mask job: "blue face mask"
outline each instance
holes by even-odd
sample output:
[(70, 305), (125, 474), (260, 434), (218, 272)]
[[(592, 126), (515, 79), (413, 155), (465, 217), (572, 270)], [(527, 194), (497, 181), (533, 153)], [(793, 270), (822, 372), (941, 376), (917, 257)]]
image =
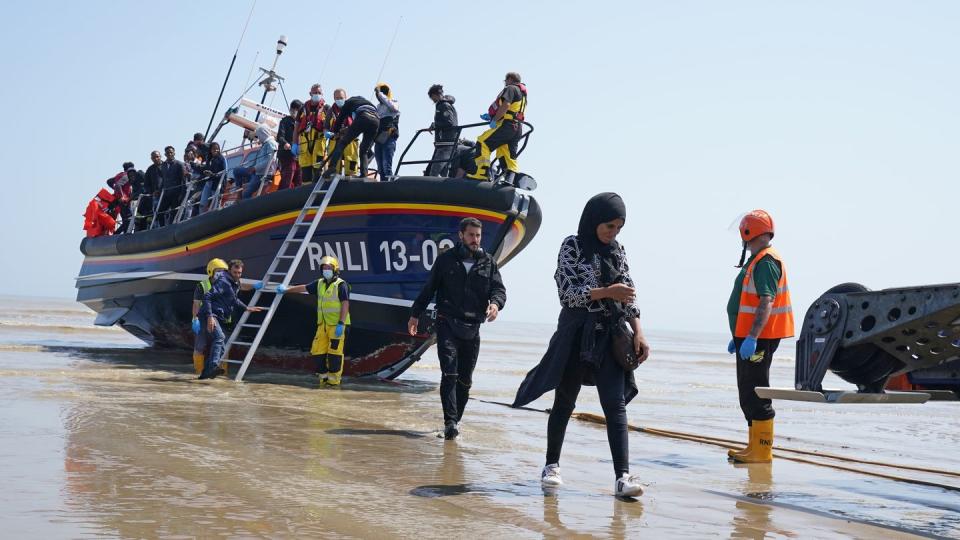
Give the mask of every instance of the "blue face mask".
[(336, 98), (335, 103), (338, 107), (343, 107), (345, 103), (345, 100), (343, 99), (337, 99)]
[(317, 94), (312, 94), (311, 97), (311, 101), (314, 103), (319, 103), (320, 99), (321, 99), (321, 95)]
[(326, 280), (330, 280), (332, 279), (334, 274), (333, 270), (328, 269), (324, 269), (323, 271), (322, 269), (322, 275)]

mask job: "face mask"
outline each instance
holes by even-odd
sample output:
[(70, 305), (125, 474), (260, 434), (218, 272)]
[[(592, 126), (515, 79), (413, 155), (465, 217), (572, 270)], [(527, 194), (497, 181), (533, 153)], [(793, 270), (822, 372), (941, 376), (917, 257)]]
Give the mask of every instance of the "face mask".
[(311, 101), (314, 103), (319, 103), (321, 96), (318, 94), (312, 94), (311, 97)]
[(345, 103), (345, 100), (343, 99), (337, 99), (336, 98), (335, 103), (338, 107), (343, 107)]
[(324, 278), (324, 279), (328, 280), (332, 279), (334, 273), (333, 270), (327, 269), (325, 269), (321, 271)]

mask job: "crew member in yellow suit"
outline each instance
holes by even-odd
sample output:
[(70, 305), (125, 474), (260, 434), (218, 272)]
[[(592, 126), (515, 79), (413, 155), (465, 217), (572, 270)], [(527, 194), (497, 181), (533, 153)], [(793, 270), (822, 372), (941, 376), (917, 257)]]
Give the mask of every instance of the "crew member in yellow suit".
[[(345, 89), (339, 88), (334, 91), (334, 103), (330, 108), (326, 121), (325, 136), (327, 140), (326, 156), (332, 155), (337, 142), (338, 135), (332, 132), (333, 127), (336, 123), (347, 96)], [(355, 139), (344, 147), (342, 159), (337, 163), (331, 165), (338, 174), (355, 177), (359, 176), (359, 141)], [(352, 118), (346, 118), (343, 123), (343, 127), (348, 127), (352, 122)]]
[(288, 287), (278, 286), (276, 290), (278, 294), (293, 293), (307, 293), (317, 296), (317, 329), (310, 351), (316, 362), (316, 372), (322, 386), (339, 386), (344, 368), (344, 347), (348, 328), (350, 324), (349, 303), (350, 288), (348, 283), (340, 277), (339, 264), (336, 258), (331, 256), (324, 256), (320, 262), (322, 277), (315, 282), (305, 285), (296, 285)]
[(525, 111), (527, 103), (527, 90), (518, 73), (509, 71), (505, 76), (503, 89), (481, 118), (489, 123), (489, 128), (478, 137), (474, 169), (466, 177), (478, 180), (488, 180), (491, 152), (496, 151), (497, 158), (502, 160), (508, 174), (520, 173), (516, 160), (518, 149), (518, 143), (522, 135), (522, 123), (525, 118)]
[(296, 127), (296, 135), (298, 142), (298, 159), (303, 183), (312, 183), (320, 176), (327, 153), (327, 140), (324, 136), (324, 128), (329, 107), (325, 103), (320, 83), (311, 85), (310, 92), (310, 99), (305, 103)]

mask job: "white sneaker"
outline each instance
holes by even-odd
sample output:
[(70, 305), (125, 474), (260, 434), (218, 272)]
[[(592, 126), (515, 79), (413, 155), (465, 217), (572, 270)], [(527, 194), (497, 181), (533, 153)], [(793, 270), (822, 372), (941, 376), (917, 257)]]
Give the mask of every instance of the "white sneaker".
[(558, 464), (548, 464), (543, 469), (541, 475), (541, 484), (545, 487), (556, 487), (562, 485), (563, 483), (560, 473), (560, 468)]
[(615, 481), (615, 495), (619, 497), (635, 497), (643, 494), (643, 489), (638, 476), (627, 473), (623, 473), (621, 477)]

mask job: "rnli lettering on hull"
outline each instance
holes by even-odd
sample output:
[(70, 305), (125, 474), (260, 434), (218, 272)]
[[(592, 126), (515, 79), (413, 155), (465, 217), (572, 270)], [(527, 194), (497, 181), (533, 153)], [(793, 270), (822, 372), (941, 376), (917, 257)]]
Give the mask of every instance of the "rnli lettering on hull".
[(366, 242), (359, 241), (359, 246), (351, 246), (350, 242), (336, 242), (309, 242), (307, 249), (309, 262), (311, 271), (319, 271), (322, 257), (328, 255), (336, 257), (344, 271), (367, 271), (369, 267), (366, 249)]
[(454, 246), (453, 240), (445, 238), (438, 242), (431, 239), (425, 239), (412, 246), (400, 240), (382, 241), (373, 254), (368, 255), (366, 241), (351, 242), (345, 241), (323, 242), (309, 242), (307, 248), (307, 254), (311, 271), (319, 271), (322, 257), (328, 255), (336, 257), (345, 271), (368, 271), (370, 267), (369, 259), (376, 255), (379, 269), (379, 261), (383, 260), (383, 270), (401, 272), (409, 269), (414, 270), (413, 265), (419, 265), (426, 271), (430, 271), (439, 253)]

